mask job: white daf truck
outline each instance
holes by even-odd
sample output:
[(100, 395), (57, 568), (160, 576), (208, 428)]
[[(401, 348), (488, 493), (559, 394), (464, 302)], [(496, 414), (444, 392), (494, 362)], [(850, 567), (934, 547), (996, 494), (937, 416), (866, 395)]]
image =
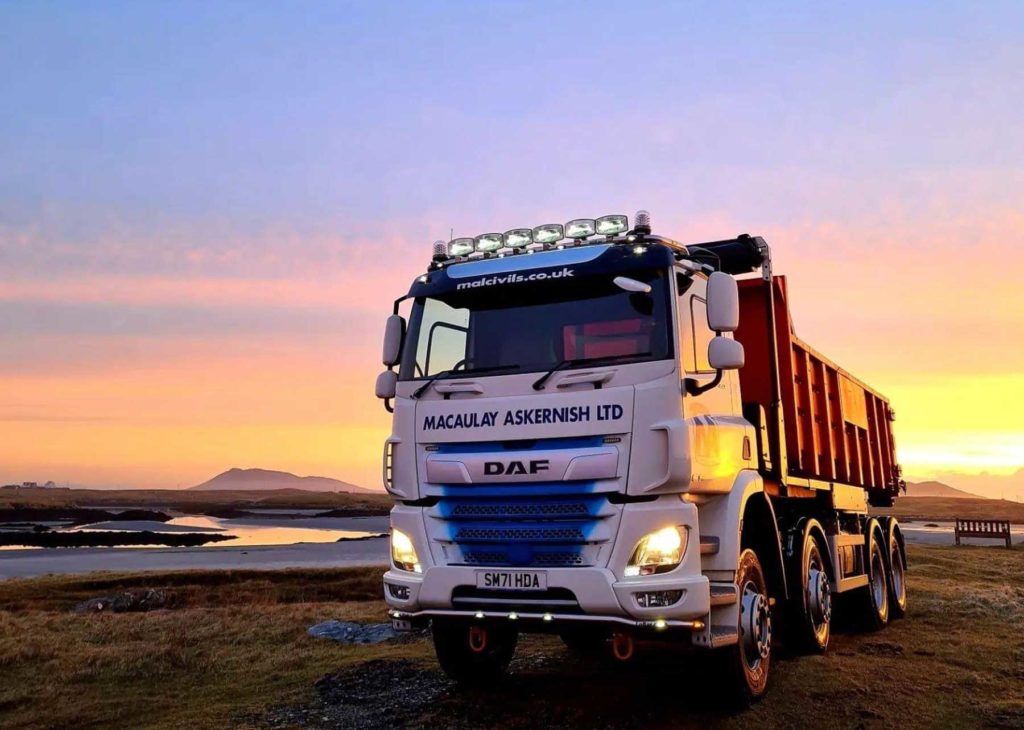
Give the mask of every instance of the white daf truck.
[(394, 419), (384, 453), (384, 483), (393, 500), (390, 568), (384, 576), (384, 594), (394, 625), (401, 630), (430, 624), (439, 663), (449, 675), (463, 682), (489, 682), (506, 671), (521, 632), (555, 632), (574, 650), (608, 649), (619, 660), (629, 660), (639, 640), (677, 642), (710, 654), (738, 700), (754, 701), (767, 690), (775, 626), (786, 626), (785, 639), (817, 653), (828, 648), (834, 594), (856, 592), (852, 610), (876, 629), (906, 611), (905, 550), (897, 522), (868, 516), (868, 504), (889, 505), (901, 489), (888, 400), (795, 337), (784, 278), (773, 275), (769, 248), (759, 236), (687, 245), (652, 233), (649, 214), (641, 210), (630, 227), (626, 215), (611, 215), (438, 242), (429, 266), (396, 303), (386, 328), (382, 372), (375, 387)]

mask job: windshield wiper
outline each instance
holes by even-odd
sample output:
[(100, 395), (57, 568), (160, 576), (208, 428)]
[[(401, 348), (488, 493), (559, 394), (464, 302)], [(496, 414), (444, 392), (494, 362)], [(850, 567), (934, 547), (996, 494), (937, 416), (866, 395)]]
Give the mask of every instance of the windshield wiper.
[(592, 358), (588, 358), (566, 359), (559, 362), (536, 381), (533, 384), (533, 390), (544, 390), (547, 381), (557, 372), (568, 367), (583, 364), (598, 363), (651, 356), (651, 353), (646, 353), (637, 353), (630, 355), (615, 355)]
[(455, 375), (461, 376), (487, 372), (491, 372), (515, 368), (519, 368), (520, 364), (506, 364), (495, 366), (472, 368), (465, 370), (459, 370), (457, 365), (455, 368), (440, 371), (432, 376), (412, 394), (412, 398), (417, 399), (421, 397), (438, 379)]

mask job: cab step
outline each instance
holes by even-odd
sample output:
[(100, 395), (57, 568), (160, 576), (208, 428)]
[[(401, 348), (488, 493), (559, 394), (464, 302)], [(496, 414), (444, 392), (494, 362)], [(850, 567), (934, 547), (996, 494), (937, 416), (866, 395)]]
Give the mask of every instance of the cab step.
[(716, 536), (701, 536), (700, 541), (700, 555), (713, 555), (718, 553), (719, 549), (719, 538)]
[(711, 627), (711, 648), (717, 648), (732, 645), (738, 643), (739, 637), (738, 632), (738, 628), (734, 626), (727, 626), (715, 625)]
[(736, 585), (732, 583), (710, 582), (710, 604), (712, 607), (717, 606), (724, 606), (734, 604), (738, 601), (738, 589)]

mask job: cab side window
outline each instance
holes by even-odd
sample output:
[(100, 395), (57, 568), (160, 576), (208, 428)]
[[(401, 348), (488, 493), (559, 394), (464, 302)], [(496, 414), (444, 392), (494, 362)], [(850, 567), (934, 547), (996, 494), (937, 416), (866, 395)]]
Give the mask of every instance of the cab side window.
[(456, 309), (439, 300), (429, 298), (424, 305), (416, 362), (419, 377), (428, 377), (442, 371), (451, 369), (466, 358), (469, 317), (469, 309)]

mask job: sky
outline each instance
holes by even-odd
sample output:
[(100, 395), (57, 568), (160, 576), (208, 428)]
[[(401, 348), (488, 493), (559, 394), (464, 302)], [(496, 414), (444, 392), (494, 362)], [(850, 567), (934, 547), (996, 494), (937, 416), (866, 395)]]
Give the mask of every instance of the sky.
[(174, 2), (54, 2), (0, 1), (0, 482), (33, 480), (96, 486), (169, 487), (194, 485), (229, 467), (261, 467), (330, 476), (377, 488), (387, 415), (373, 395), (384, 318), (428, 260), (433, 240), (646, 208), (658, 232), (686, 242), (757, 233), (772, 243), (777, 271), (788, 276), (797, 334), (892, 399), (899, 457), (909, 478), (939, 477), (1024, 494), (1024, 292), (1019, 285), (1024, 247), (1024, 7), (1019, 3), (856, 3), (834, 8), (785, 3)]

